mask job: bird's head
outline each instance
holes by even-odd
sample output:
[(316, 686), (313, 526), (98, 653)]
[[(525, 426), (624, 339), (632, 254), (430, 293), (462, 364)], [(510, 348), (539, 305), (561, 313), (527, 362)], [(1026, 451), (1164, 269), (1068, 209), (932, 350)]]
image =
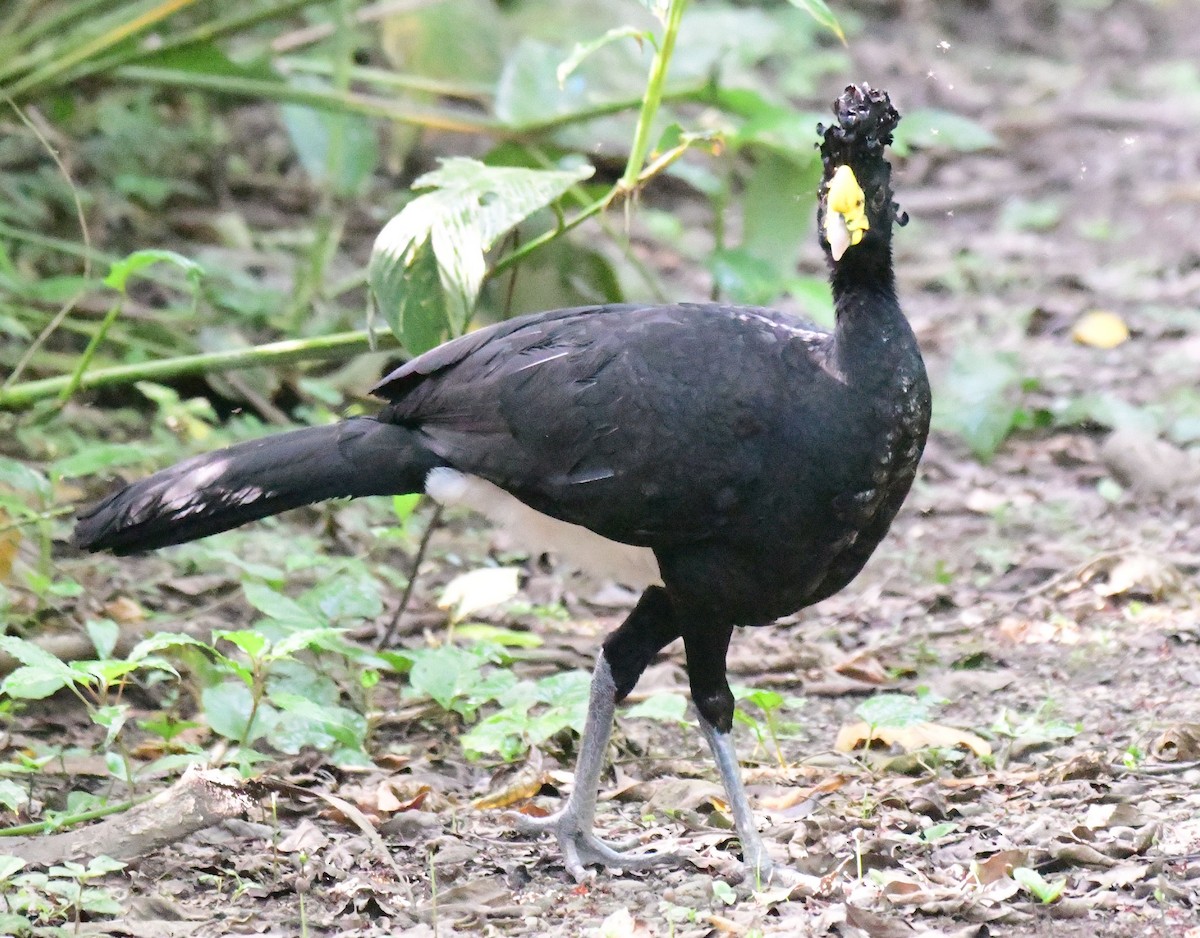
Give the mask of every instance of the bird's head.
[(822, 137), (820, 148), (824, 168), (818, 210), (819, 241), (835, 265), (848, 255), (865, 253), (872, 245), (886, 248), (890, 243), (893, 222), (902, 226), (908, 219), (893, 202), (890, 181), (891, 166), (884, 157), (884, 151), (900, 118), (886, 92), (875, 90), (865, 85), (848, 87), (832, 106), (837, 121), (829, 126), (818, 125), (818, 132)]

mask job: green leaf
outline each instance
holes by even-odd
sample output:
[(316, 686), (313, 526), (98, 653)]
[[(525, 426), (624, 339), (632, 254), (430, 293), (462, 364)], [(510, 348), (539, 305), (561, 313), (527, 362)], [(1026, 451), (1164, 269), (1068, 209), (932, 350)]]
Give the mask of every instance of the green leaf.
[[(0, 804), (10, 811), (15, 812), (30, 802), (29, 790), (8, 779), (0, 779)], [(6, 857), (0, 856), (0, 881), (7, 877), (3, 869), (3, 861)]]
[(128, 279), (135, 274), (156, 263), (169, 263), (182, 269), (193, 284), (198, 283), (199, 279), (205, 275), (205, 269), (200, 264), (176, 252), (163, 249), (143, 249), (132, 253), (125, 258), (113, 263), (108, 274), (103, 281), (105, 285), (124, 293), (126, 289)]
[(118, 624), (109, 618), (99, 620), (89, 620), (85, 623), (85, 627), (96, 651), (97, 657), (103, 659), (110, 658), (114, 650), (120, 635), (120, 628)]
[(73, 478), (95, 474), (118, 467), (140, 464), (147, 461), (147, 448), (144, 444), (136, 446), (123, 444), (92, 443), (81, 447), (75, 452), (50, 464), (48, 470), (51, 476), (56, 479)]
[(0, 855), (0, 881), (7, 881), (25, 866), (27, 861), (21, 858), (10, 855)]
[(409, 675), (410, 686), (414, 691), (428, 695), (444, 709), (461, 711), (462, 698), (466, 690), (479, 682), (482, 678), (480, 658), (452, 645), (423, 652), (415, 659)]
[(259, 632), (251, 630), (218, 630), (213, 633), (214, 642), (224, 640), (232, 643), (252, 659), (261, 658), (269, 645), (268, 639)]
[(812, 219), (820, 173), (820, 161), (810, 157), (801, 162), (789, 157), (763, 151), (758, 153), (754, 169), (747, 180), (743, 199), (744, 229), (741, 247), (746, 253), (767, 263), (777, 282), (776, 290), (782, 292), (784, 282), (793, 275), (801, 248), (813, 227)]
[(688, 701), (683, 695), (674, 693), (660, 693), (651, 695), (625, 712), (625, 717), (651, 719), (671, 723), (681, 723), (685, 721)]
[[(424, 341), (448, 328), (451, 335), (461, 334), (471, 315), (486, 272), (484, 255), (505, 233), (525, 218), (561, 197), (571, 186), (593, 175), (592, 167), (585, 165), (569, 170), (540, 170), (512, 167), (492, 167), (471, 159), (457, 157), (444, 160), (440, 168), (417, 179), (414, 189), (435, 189), (414, 199), (383, 228), (374, 245), (370, 265), (370, 283), (383, 314), (405, 346), (415, 353), (428, 349), (412, 344), (417, 337)], [(423, 308), (433, 323), (421, 337), (406, 321)], [(429, 247), (435, 260), (441, 300), (433, 299)], [(416, 306), (410, 305), (410, 293), (415, 293)]]
[(939, 429), (956, 433), (962, 438), (978, 459), (985, 461), (992, 457), (1017, 424), (1019, 416), (1020, 371), (1017, 356), (982, 346), (960, 348), (954, 355), (949, 371), (941, 380), (934, 396), (934, 425)]
[[(281, 108), (285, 128), (302, 165), (310, 177), (318, 183), (330, 185), (334, 192), (345, 197), (360, 195), (367, 189), (379, 161), (380, 153), (375, 123), (359, 115), (324, 110), (298, 105), (285, 105)], [(329, 90), (329, 84), (313, 76), (295, 75), (290, 80), (292, 85), (310, 89)]]
[(838, 20), (824, 0), (789, 0), (792, 5), (806, 12), (820, 25), (834, 34), (842, 43), (846, 45), (846, 38), (843, 30)]
[(383, 614), (383, 602), (379, 581), (364, 572), (357, 575), (345, 573), (329, 578), (303, 596), (302, 601), (307, 608), (315, 608), (327, 622), (336, 623), (352, 620), (374, 619)]
[(40, 499), (50, 499), (52, 490), (49, 481), (43, 474), (20, 462), (6, 457), (0, 457), (0, 486), (5, 486), (35, 495)]
[(872, 696), (857, 707), (855, 712), (867, 724), (874, 727), (903, 727), (927, 721), (929, 714), (929, 707), (925, 702), (903, 694), (886, 693)]
[(611, 28), (601, 36), (586, 43), (576, 43), (571, 53), (557, 68), (555, 75), (561, 88), (567, 79), (582, 63), (585, 59), (606, 45), (628, 38), (636, 39), (639, 44), (646, 42), (656, 45), (656, 40), (652, 33), (629, 26)]
[(1000, 146), (999, 140), (988, 130), (977, 122), (952, 112), (937, 109), (919, 108), (905, 114), (904, 119), (895, 131), (892, 149), (897, 156), (906, 156), (914, 149), (946, 149), (962, 152), (971, 152)]
[(392, 503), (393, 511), (398, 521), (403, 524), (408, 521), (419, 504), (423, 496), (420, 492), (407, 495), (401, 495), (393, 496)]
[(267, 702), (260, 703), (252, 728), (247, 731), (253, 707), (253, 700), (250, 689), (244, 683), (228, 681), (202, 690), (201, 703), (209, 727), (215, 732), (231, 740), (252, 742), (271, 730), (278, 720), (278, 713)]
[(520, 631), (484, 623), (466, 623), (455, 626), (455, 635), (461, 640), (480, 642), (489, 642), (506, 647), (527, 648), (541, 647), (544, 643), (541, 637), (529, 631)]
[(736, 303), (757, 306), (767, 305), (782, 293), (783, 284), (770, 263), (742, 249), (727, 249), (714, 252), (709, 259), (708, 268), (721, 295)]
[(1019, 867), (1012, 870), (1012, 876), (1014, 880), (1037, 898), (1042, 904), (1051, 904), (1061, 896), (1066, 884), (1065, 878), (1050, 883), (1033, 869), (1023, 867)]
[(12, 671), (0, 685), (0, 692), (15, 699), (38, 700), (47, 698), (74, 681), (59, 673), (32, 666), (22, 666)]
[(301, 604), (266, 585), (250, 581), (243, 583), (243, 592), (249, 604), (266, 616), (290, 627), (303, 628), (323, 627), (325, 623)]

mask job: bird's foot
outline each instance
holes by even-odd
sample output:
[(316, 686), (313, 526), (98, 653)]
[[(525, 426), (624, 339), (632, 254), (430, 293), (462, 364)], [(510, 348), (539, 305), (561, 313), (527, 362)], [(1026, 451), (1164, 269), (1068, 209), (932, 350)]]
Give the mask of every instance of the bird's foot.
[(594, 877), (586, 868), (595, 865), (615, 869), (640, 870), (663, 864), (680, 863), (681, 857), (676, 852), (632, 853), (628, 851), (642, 842), (636, 839), (617, 844), (606, 842), (584, 827), (576, 813), (569, 807), (545, 818), (534, 818), (526, 815), (510, 813), (507, 817), (518, 831), (525, 834), (552, 833), (557, 839), (567, 870), (578, 883)]

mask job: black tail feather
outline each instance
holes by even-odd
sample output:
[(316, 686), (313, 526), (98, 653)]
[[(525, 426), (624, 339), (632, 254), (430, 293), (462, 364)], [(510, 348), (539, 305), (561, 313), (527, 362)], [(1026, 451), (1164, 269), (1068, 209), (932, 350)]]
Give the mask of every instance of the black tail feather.
[(306, 504), (333, 498), (423, 492), (425, 476), (440, 461), (422, 445), (412, 430), (370, 418), (356, 418), (332, 425), (302, 429), (239, 444), (217, 452), (191, 458), (120, 490), (80, 515), (72, 540), (85, 550), (127, 554), (187, 542)]

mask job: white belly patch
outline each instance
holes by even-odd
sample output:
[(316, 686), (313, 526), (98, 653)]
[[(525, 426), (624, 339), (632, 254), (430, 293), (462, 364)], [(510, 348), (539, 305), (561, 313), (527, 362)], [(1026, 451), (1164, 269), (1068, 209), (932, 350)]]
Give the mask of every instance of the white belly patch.
[(631, 588), (640, 589), (662, 582), (656, 558), (649, 548), (623, 544), (604, 537), (582, 526), (555, 519), (533, 509), (499, 487), (481, 478), (446, 467), (439, 467), (430, 471), (426, 480), (426, 493), (443, 505), (466, 507), (478, 512), (507, 533), (523, 548), (532, 552), (550, 551), (557, 554), (569, 564), (599, 579), (609, 579)]

